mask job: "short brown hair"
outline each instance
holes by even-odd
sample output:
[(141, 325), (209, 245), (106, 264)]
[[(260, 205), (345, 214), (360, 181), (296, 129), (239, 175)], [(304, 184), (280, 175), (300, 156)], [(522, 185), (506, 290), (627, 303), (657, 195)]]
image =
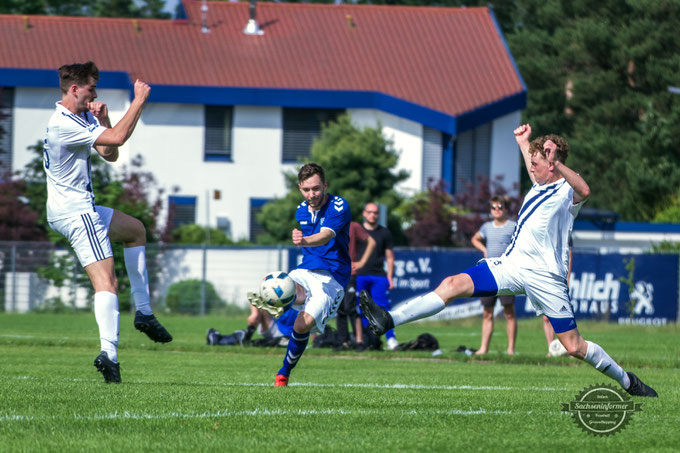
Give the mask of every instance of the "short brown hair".
[(298, 173), (298, 183), (301, 183), (306, 180), (315, 175), (319, 175), (322, 183), (325, 183), (325, 174), (324, 170), (320, 165), (313, 163), (304, 164)]
[(88, 84), (91, 78), (98, 82), (99, 78), (99, 71), (94, 62), (90, 61), (84, 63), (76, 63), (61, 66), (58, 71), (60, 82), (60, 88), (62, 93), (66, 93), (73, 84), (80, 86)]
[(500, 203), (503, 209), (507, 211), (509, 207), (509, 199), (505, 196), (498, 195), (494, 195), (490, 200), (490, 204), (496, 203)]
[(566, 163), (569, 151), (569, 146), (566, 140), (560, 136), (553, 134), (537, 137), (530, 144), (529, 152), (531, 156), (538, 153), (545, 158), (544, 144), (549, 140), (556, 144), (556, 159), (563, 163)]

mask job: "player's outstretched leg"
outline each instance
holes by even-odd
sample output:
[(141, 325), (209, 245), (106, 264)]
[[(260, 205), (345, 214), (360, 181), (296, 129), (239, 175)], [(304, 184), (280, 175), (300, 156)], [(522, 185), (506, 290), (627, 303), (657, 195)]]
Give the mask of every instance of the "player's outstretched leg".
[(433, 291), (423, 295), (408, 300), (389, 312), (380, 307), (374, 302), (366, 291), (361, 291), (360, 296), (360, 306), (363, 313), (367, 320), (372, 331), (377, 335), (381, 335), (396, 326), (434, 315), (444, 309), (446, 305), (442, 298)]
[(631, 372), (627, 372), (630, 382), (630, 386), (626, 390), (629, 394), (634, 396), (653, 397), (658, 397), (657, 392), (652, 388), (643, 383), (635, 374)]
[(612, 359), (602, 347), (593, 342), (584, 340), (576, 327), (566, 330), (563, 326), (570, 325), (576, 326), (573, 318), (549, 318), (558, 337), (571, 356), (581, 359), (590, 364), (596, 369), (607, 376), (616, 381), (630, 394), (636, 396), (655, 397), (659, 396), (656, 391), (642, 382), (636, 375), (630, 372), (626, 372), (616, 361)]
[(274, 386), (287, 386), (289, 376), (292, 370), (296, 365), (307, 346), (310, 334), (309, 332), (303, 333), (298, 333), (297, 331), (293, 330), (290, 340), (288, 344), (286, 354), (283, 361), (283, 367), (278, 372), (275, 378)]
[(142, 314), (140, 311), (136, 311), (134, 322), (134, 327), (141, 332), (146, 334), (153, 342), (166, 343), (171, 342), (173, 338), (169, 332), (163, 327), (153, 314), (147, 315)]
[(366, 290), (362, 290), (360, 293), (360, 307), (363, 314), (369, 323), (369, 326), (375, 335), (379, 336), (384, 334), (389, 330), (394, 328), (394, 322), (389, 312), (376, 304)]
[(166, 343), (172, 341), (172, 337), (169, 333), (160, 323), (153, 314), (150, 305), (150, 298), (145, 253), (145, 246), (141, 245), (142, 246), (128, 247), (124, 249), (124, 254), (126, 269), (130, 282), (132, 295), (136, 308), (134, 323), (135, 328), (141, 332), (145, 333), (153, 342)]

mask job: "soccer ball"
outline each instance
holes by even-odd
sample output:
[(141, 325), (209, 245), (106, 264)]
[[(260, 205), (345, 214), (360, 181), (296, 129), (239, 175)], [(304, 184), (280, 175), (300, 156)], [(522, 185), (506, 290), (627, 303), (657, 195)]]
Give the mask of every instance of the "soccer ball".
[(286, 273), (282, 271), (277, 271), (269, 273), (265, 276), (260, 286), (260, 297), (269, 305), (275, 307), (283, 307), (294, 301), (296, 296), (296, 288), (295, 283), (291, 277)]
[(549, 348), (549, 352), (550, 356), (562, 356), (567, 355), (567, 350), (557, 338), (550, 343)]

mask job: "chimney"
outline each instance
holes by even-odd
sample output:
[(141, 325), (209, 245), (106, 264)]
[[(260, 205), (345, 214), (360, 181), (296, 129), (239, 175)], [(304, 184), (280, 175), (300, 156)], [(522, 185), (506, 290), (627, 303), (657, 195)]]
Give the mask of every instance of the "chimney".
[(210, 33), (210, 30), (207, 25), (207, 21), (208, 7), (207, 2), (206, 0), (202, 0), (201, 13), (201, 19), (202, 23), (201, 32), (205, 34)]
[(256, 20), (256, 0), (250, 0), (249, 10), (250, 14), (250, 17), (246, 26), (242, 33), (249, 35), (263, 35), (264, 33), (259, 27)]

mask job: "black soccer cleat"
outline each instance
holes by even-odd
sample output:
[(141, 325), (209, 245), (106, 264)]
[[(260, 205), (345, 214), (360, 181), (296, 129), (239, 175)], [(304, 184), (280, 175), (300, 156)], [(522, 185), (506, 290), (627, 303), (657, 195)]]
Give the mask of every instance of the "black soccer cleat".
[(359, 293), (360, 299), (360, 307), (369, 324), (370, 329), (375, 335), (380, 336), (390, 329), (394, 328), (394, 323), (392, 317), (387, 311), (380, 307), (373, 301), (368, 293), (364, 289)]
[(121, 383), (120, 367), (119, 364), (109, 359), (108, 354), (103, 350), (96, 358), (94, 361), (94, 365), (97, 369), (104, 377), (106, 383)]
[(166, 343), (171, 342), (173, 338), (169, 332), (163, 327), (153, 314), (149, 315), (144, 315), (138, 310), (135, 315), (134, 323), (134, 327), (141, 332), (146, 334), (153, 342)]
[(626, 372), (630, 379), (630, 386), (626, 390), (629, 394), (633, 396), (652, 397), (659, 397), (656, 391), (647, 385), (642, 382), (635, 374), (631, 372)]
[(217, 345), (219, 340), (220, 332), (212, 328), (211, 328), (207, 330), (206, 339), (206, 344), (209, 345)]

